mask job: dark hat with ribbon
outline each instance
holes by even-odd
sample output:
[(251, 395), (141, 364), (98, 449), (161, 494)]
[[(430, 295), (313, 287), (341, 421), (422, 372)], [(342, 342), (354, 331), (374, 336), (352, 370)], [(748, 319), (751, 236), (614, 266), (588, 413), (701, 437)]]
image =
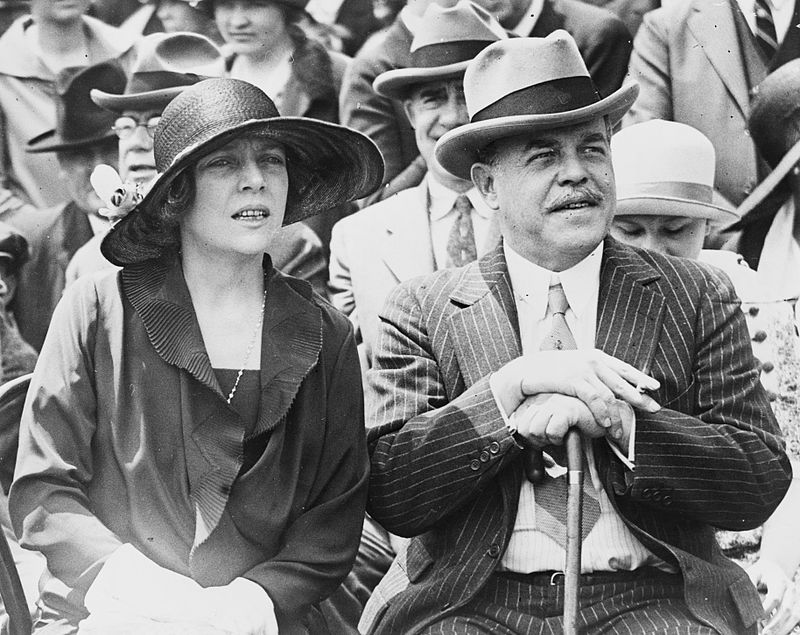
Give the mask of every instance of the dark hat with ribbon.
[(181, 32), (168, 34), (156, 33), (143, 37), (137, 45), (137, 55), (127, 83), (119, 93), (99, 89), (91, 91), (91, 99), (98, 105), (116, 113), (128, 111), (160, 111), (185, 88), (211, 76), (220, 75), (224, 69), (223, 55), (219, 48), (207, 38), (196, 33)]
[(124, 71), (116, 61), (108, 61), (87, 67), (73, 67), (64, 69), (57, 75), (55, 83), (56, 98), (56, 127), (31, 139), (28, 143), (26, 151), (34, 153), (73, 149), (90, 146), (115, 137), (112, 128), (115, 118), (114, 114), (96, 105), (90, 98), (90, 90), (97, 87), (110, 91), (121, 90), (125, 87), (126, 77)]
[(545, 38), (530, 37), (501, 40), (483, 49), (468, 66), (464, 78), (464, 91), (471, 122), (446, 133), (436, 144), (436, 158), (445, 169), (462, 179), (469, 179), (471, 167), (478, 159), (479, 151), (496, 140), (536, 131), (578, 124), (607, 116), (612, 125), (616, 124), (630, 108), (638, 94), (638, 84), (628, 83), (604, 99), (600, 97), (573, 38), (565, 30), (555, 30)]
[(340, 125), (309, 118), (280, 116), (272, 100), (256, 86), (244, 81), (227, 78), (203, 80), (186, 89), (167, 106), (155, 131), (154, 152), (158, 176), (141, 202), (109, 231), (102, 243), (102, 252), (110, 262), (122, 266), (159, 257), (164, 253), (163, 242), (159, 243), (160, 209), (167, 197), (171, 184), (182, 171), (195, 165), (199, 159), (240, 136), (256, 136), (270, 138), (281, 144), (286, 152), (289, 181), (289, 193), (283, 224), (290, 224), (348, 201), (359, 199), (373, 192), (381, 183), (383, 176), (383, 159), (375, 144), (365, 135)]
[(492, 43), (508, 37), (504, 29), (487, 11), (467, 0), (460, 0), (455, 6), (449, 7), (433, 4), (428, 7), (413, 40), (410, 50), (410, 64), (407, 68), (389, 70), (379, 75), (373, 83), (374, 90), (381, 95), (396, 99), (404, 99), (408, 94), (410, 88), (421, 83), (462, 77), (470, 60)]
[(772, 169), (770, 173), (740, 205), (737, 211), (744, 222), (745, 216), (762, 203), (784, 180), (791, 170), (797, 166), (800, 160), (800, 59), (795, 59), (781, 66), (768, 75), (753, 91), (748, 122), (749, 133), (758, 151)]

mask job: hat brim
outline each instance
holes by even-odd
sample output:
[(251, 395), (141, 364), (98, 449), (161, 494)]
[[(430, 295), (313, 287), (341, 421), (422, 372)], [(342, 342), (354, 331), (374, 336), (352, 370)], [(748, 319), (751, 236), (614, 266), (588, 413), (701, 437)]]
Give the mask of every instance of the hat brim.
[(789, 173), (800, 161), (800, 141), (797, 141), (786, 153), (775, 167), (739, 206), (737, 210), (738, 217), (742, 218), (763, 202), (778, 186)]
[(692, 199), (664, 196), (632, 196), (617, 198), (615, 216), (637, 215), (658, 216), (669, 216), (706, 219), (715, 224), (723, 224), (727, 225), (737, 221), (739, 217), (733, 208), (727, 208), (711, 203), (702, 202)]
[(150, 111), (161, 111), (177, 96), (190, 85), (186, 85), (130, 94), (114, 94), (95, 89), (90, 90), (90, 96), (93, 102), (103, 108), (120, 114), (130, 110), (143, 112)]
[(29, 153), (39, 153), (79, 149), (94, 146), (103, 142), (116, 139), (116, 134), (110, 127), (108, 132), (103, 134), (88, 137), (81, 139), (75, 139), (65, 140), (53, 130), (48, 131), (30, 140), (24, 150)]
[(505, 116), (467, 124), (450, 131), (440, 138), (436, 145), (435, 156), (440, 165), (449, 172), (462, 179), (469, 180), (472, 165), (477, 161), (480, 150), (497, 140), (543, 129), (549, 129), (578, 124), (595, 118), (607, 116), (612, 126), (617, 124), (634, 103), (639, 92), (639, 86), (635, 83), (628, 83), (607, 97), (587, 106), (565, 112), (542, 114)]
[(290, 179), (298, 193), (287, 202), (283, 225), (291, 224), (342, 204), (368, 195), (378, 188), (383, 178), (383, 158), (376, 145), (365, 135), (340, 125), (302, 117), (279, 117), (251, 120), (226, 129), (213, 137), (184, 150), (163, 173), (159, 175), (146, 195), (136, 208), (114, 225), (104, 238), (101, 245), (102, 254), (115, 265), (124, 266), (158, 257), (162, 254), (143, 244), (141, 238), (152, 226), (152, 219), (166, 198), (171, 184), (179, 174), (197, 160), (239, 136), (248, 133), (269, 137), (285, 146)]
[(463, 77), (470, 60), (442, 66), (426, 68), (421, 67), (413, 68), (394, 69), (380, 74), (373, 83), (373, 89), (379, 94), (385, 97), (400, 100), (407, 99), (410, 88), (418, 84), (442, 80), (452, 79)]

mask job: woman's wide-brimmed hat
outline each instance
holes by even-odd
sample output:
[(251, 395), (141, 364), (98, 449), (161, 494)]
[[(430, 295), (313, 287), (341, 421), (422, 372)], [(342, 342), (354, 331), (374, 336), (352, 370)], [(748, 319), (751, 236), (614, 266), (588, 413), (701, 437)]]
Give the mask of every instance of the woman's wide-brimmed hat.
[(715, 197), (714, 185), (715, 171), (715, 151), (712, 143), (702, 132), (686, 124), (661, 120), (651, 120), (624, 128), (613, 136), (611, 142), (611, 154), (616, 181), (617, 199), (616, 215), (653, 215), (704, 218), (716, 223), (729, 224), (738, 219), (733, 206), (720, 204), (721, 196)]
[(616, 124), (630, 108), (638, 94), (638, 84), (629, 83), (603, 99), (598, 93), (573, 38), (565, 30), (556, 30), (544, 38), (529, 37), (500, 40), (483, 49), (468, 65), (464, 78), (464, 90), (470, 122), (446, 133), (436, 144), (436, 158), (442, 166), (457, 177), (469, 180), (471, 167), (477, 160), (481, 150), (496, 140), (544, 129), (550, 129), (582, 123), (596, 118), (607, 117), (612, 125)]
[(744, 222), (744, 217), (761, 203), (781, 184), (790, 171), (794, 169), (800, 161), (800, 82), (800, 60), (795, 59), (779, 67), (769, 75), (754, 89), (748, 122), (749, 133), (758, 151), (773, 170), (739, 206), (738, 211)]
[(96, 105), (90, 98), (90, 89), (98, 87), (110, 91), (122, 90), (127, 82), (123, 68), (115, 61), (106, 61), (87, 67), (73, 67), (64, 69), (56, 76), (55, 89), (56, 124), (54, 129), (45, 132), (29, 140), (26, 151), (34, 153), (70, 150), (89, 147), (116, 138), (112, 127), (115, 120), (114, 114)]
[(482, 50), (494, 42), (508, 37), (504, 29), (487, 11), (467, 0), (461, 0), (454, 6), (448, 8), (434, 3), (428, 7), (416, 32), (410, 48), (410, 63), (407, 68), (389, 70), (378, 75), (373, 84), (374, 91), (384, 96), (395, 99), (405, 99), (411, 87), (427, 82), (459, 78), (463, 76), (469, 62)]
[(361, 198), (373, 192), (381, 183), (383, 176), (383, 159), (375, 144), (367, 136), (343, 126), (309, 118), (280, 116), (272, 100), (256, 86), (244, 81), (225, 78), (216, 78), (202, 81), (186, 89), (167, 106), (155, 131), (154, 148), (156, 168), (159, 174), (141, 202), (109, 231), (102, 243), (102, 252), (110, 262), (122, 266), (159, 257), (164, 249), (147, 238), (159, 231), (159, 213), (173, 181), (185, 169), (189, 169), (202, 157), (240, 136), (256, 135), (273, 139), (282, 144), (286, 152), (289, 177), (289, 193), (283, 225), (287, 225), (343, 203)]
[(137, 56), (124, 90), (119, 93), (96, 89), (91, 91), (91, 98), (97, 105), (116, 113), (128, 111), (160, 111), (185, 88), (209, 77), (222, 74), (224, 67), (224, 57), (221, 50), (209, 39), (197, 33), (180, 32), (176, 33), (155, 33), (142, 38), (137, 45)]

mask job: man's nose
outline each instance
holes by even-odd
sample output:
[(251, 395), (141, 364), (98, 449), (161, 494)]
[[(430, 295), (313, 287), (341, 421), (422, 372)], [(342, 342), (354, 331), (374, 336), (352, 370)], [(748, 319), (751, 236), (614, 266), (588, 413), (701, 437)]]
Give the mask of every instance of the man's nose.
[(559, 173), (559, 180), (563, 183), (578, 183), (587, 181), (589, 174), (583, 159), (577, 151), (570, 151), (563, 152)]
[(462, 96), (450, 92), (447, 101), (440, 107), (439, 119), (441, 123), (449, 129), (453, 129), (469, 122), (469, 117), (466, 105)]

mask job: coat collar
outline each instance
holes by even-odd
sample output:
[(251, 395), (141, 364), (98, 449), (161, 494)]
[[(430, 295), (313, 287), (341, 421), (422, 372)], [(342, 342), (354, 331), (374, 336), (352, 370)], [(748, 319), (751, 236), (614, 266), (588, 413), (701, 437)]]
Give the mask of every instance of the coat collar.
[[(122, 290), (141, 320), (148, 338), (158, 355), (167, 363), (186, 372), (181, 376), (182, 402), (187, 410), (182, 415), (187, 451), (188, 474), (192, 500), (195, 506), (195, 535), (191, 558), (205, 542), (220, 522), (232, 486), (242, 466), (244, 425), (237, 413), (226, 404), (206, 351), (179, 259), (175, 254), (161, 259), (123, 268), (121, 274)], [(305, 377), (317, 363), (322, 344), (322, 318), (320, 309), (311, 300), (311, 289), (307, 284), (284, 276), (273, 269), (269, 258), (265, 256), (264, 265), (267, 300), (262, 330), (260, 407), (254, 435), (271, 430), (284, 420)], [(197, 392), (190, 385), (190, 376), (210, 390)]]
[[(303, 379), (316, 364), (322, 343), (321, 312), (311, 300), (311, 289), (307, 284), (287, 277), (273, 269), (269, 258), (265, 256), (264, 265), (267, 300), (262, 331), (261, 376), (261, 410), (255, 433), (271, 429), (285, 416)], [(184, 370), (220, 397), (224, 398), (207, 354), (178, 256), (166, 256), (162, 259), (123, 268), (121, 276), (124, 293), (142, 320), (149, 339), (159, 356), (167, 363)]]
[(717, 2), (709, 0), (692, 0), (692, 9), (687, 21), (687, 26), (721, 79), (744, 116), (749, 112), (749, 89), (742, 58), (738, 51), (732, 54), (729, 43), (739, 41), (734, 15), (738, 7), (733, 6), (736, 0)]
[[(477, 262), (463, 269), (450, 295), (451, 302), (464, 307), (450, 317), (452, 335), (461, 370), (468, 386), (520, 355), (521, 347), (516, 307), (501, 244)], [(658, 337), (663, 319), (665, 299), (650, 285), (660, 279), (660, 274), (634, 250), (606, 237), (601, 268), (595, 346), (647, 372), (658, 342)], [(492, 333), (493, 347), (476, 346), (474, 333)]]
[(399, 192), (382, 204), (386, 210), (383, 215), (385, 231), (381, 251), (384, 262), (399, 282), (415, 277), (431, 273), (435, 270), (428, 212), (428, 199), (426, 181), (413, 188)]

